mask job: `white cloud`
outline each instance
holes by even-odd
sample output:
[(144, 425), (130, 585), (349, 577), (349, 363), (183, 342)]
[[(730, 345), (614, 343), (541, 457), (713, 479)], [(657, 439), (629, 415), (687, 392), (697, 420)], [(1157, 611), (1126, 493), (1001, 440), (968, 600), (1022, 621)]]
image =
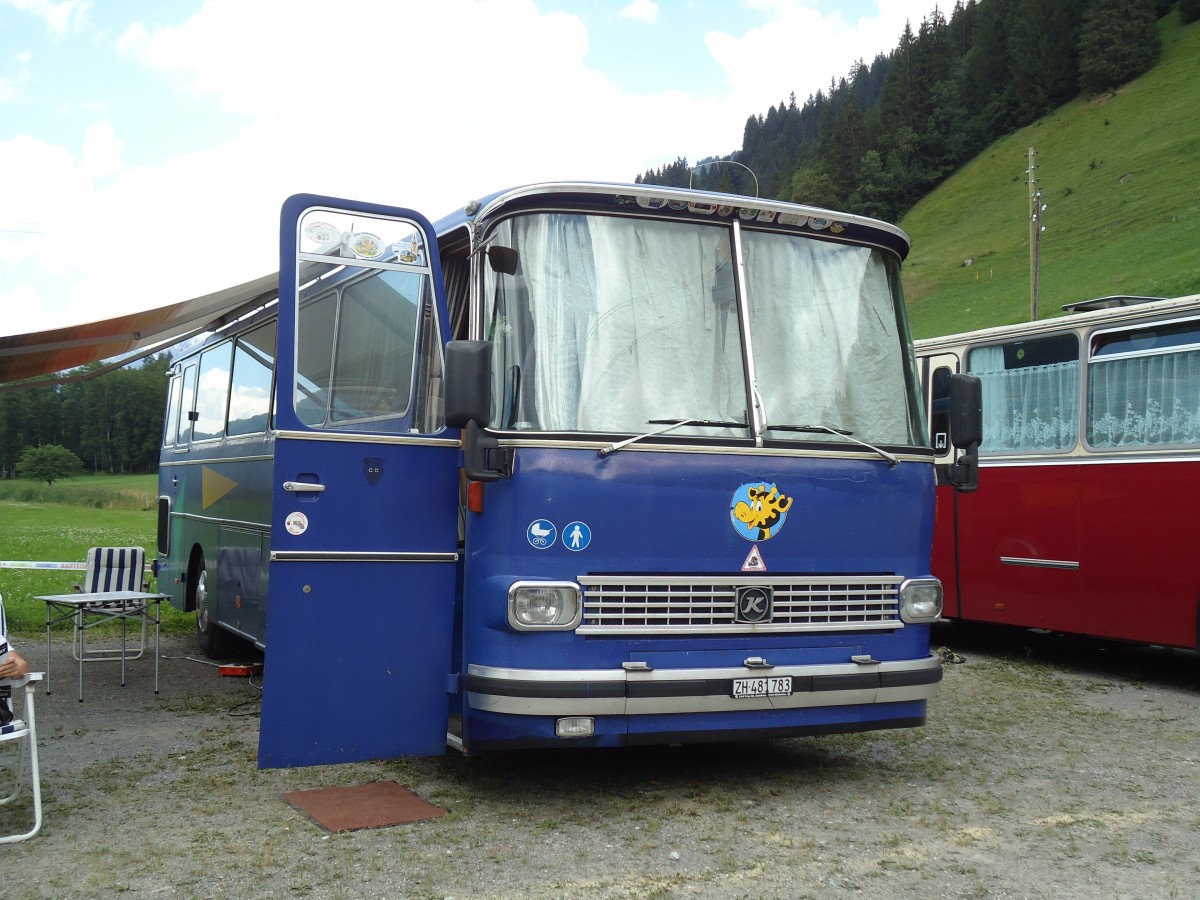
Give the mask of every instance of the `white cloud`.
[(30, 99), (27, 88), (31, 78), (31, 74), (28, 69), (24, 69), (14, 76), (0, 76), (0, 106), (27, 103)]
[(742, 122), (751, 114), (761, 114), (794, 93), (801, 104), (812, 94), (827, 90), (831, 81), (846, 77), (857, 60), (870, 64), (878, 53), (887, 53), (896, 47), (907, 21), (915, 28), (937, 6), (935, 0), (879, 0), (879, 13), (848, 23), (839, 11), (825, 16), (804, 0), (746, 0), (749, 6), (769, 11), (772, 17), (765, 25), (737, 34), (715, 31), (705, 35), (706, 45), (729, 79), (736, 105), (744, 111)]
[(2, 2), (21, 11), (30, 13), (41, 19), (51, 33), (58, 36), (82, 30), (85, 24), (88, 10), (94, 5), (89, 0), (30, 0), (0, 0)]
[(238, 170), (258, 173), (277, 203), (283, 190), (329, 190), (377, 200), (428, 205), (435, 215), (475, 195), (523, 181), (570, 177), (628, 180), (657, 160), (670, 160), (691, 145), (730, 150), (705, 121), (708, 106), (703, 99), (682, 96), (630, 97), (622, 94), (603, 74), (586, 66), (588, 34), (576, 16), (540, 13), (530, 0), (474, 3), (463, 0), (406, 6), (380, 0), (360, 0), (355, 17), (329, 17), (324, 3), (293, 2), (283, 20), (268, 5), (212, 0), (180, 28), (150, 31), (138, 25), (121, 37), (121, 51), (151, 68), (174, 75), (192, 95), (216, 100), (225, 110), (254, 122), (235, 142), (242, 147)]
[[(487, 192), (532, 181), (571, 179), (624, 181), (682, 155), (694, 159), (738, 149), (746, 119), (796, 92), (799, 99), (847, 73), (853, 61), (894, 47), (908, 16), (917, 24), (935, 0), (883, 0), (880, 15), (850, 24), (837, 15), (825, 18), (798, 0), (746, 0), (772, 10), (772, 22), (740, 34), (711, 32), (705, 42), (729, 79), (724, 95), (625, 94), (603, 73), (586, 65), (590, 37), (579, 18), (565, 13), (541, 14), (532, 0), (443, 0), (437, 4), (357, 0), (354, 15), (331, 15), (327, 0), (289, 0), (285, 17), (276, 3), (250, 0), (207, 0), (184, 24), (166, 29), (131, 24), (114, 44), (114, 51), (146, 67), (146, 78), (170, 77), (184, 95), (221, 108), (244, 127), (219, 144), (188, 150), (159, 163), (129, 166), (122, 157), (137, 135), (119, 133), (98, 114), (77, 152), (27, 134), (0, 144), (0, 262), (10, 268), (0, 292), (0, 333), (15, 333), (100, 318), (194, 297), (275, 270), (279, 206), (289, 194), (304, 191), (409, 206), (435, 217)], [(59, 22), (83, 16), (87, 3), (1, 0)], [(68, 285), (53, 298), (38, 273), (48, 273)], [(635, 0), (621, 12), (647, 11), (653, 4)]]
[(658, 19), (659, 13), (659, 5), (651, 0), (634, 0), (619, 11), (618, 17), (624, 19), (631, 19), (651, 24), (655, 23)]

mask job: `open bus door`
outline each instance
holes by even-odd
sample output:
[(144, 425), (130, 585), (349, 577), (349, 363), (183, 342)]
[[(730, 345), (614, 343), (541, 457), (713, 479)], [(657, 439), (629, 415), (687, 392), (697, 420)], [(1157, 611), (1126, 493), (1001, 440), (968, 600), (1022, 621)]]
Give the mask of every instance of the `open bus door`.
[(441, 400), (446, 303), (433, 228), (423, 216), (408, 210), (302, 195), (290, 198), (282, 209), (275, 445), (264, 687), (259, 754), (260, 768), (438, 754), (445, 751), (457, 550), (458, 435), (444, 429)]

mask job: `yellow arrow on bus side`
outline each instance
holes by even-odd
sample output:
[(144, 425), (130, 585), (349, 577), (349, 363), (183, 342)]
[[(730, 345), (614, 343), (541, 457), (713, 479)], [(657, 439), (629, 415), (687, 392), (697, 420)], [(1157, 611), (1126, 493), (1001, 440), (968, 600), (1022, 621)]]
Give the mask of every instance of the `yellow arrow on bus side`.
[(238, 483), (207, 466), (202, 466), (202, 508), (206, 509), (223, 497), (237, 486)]

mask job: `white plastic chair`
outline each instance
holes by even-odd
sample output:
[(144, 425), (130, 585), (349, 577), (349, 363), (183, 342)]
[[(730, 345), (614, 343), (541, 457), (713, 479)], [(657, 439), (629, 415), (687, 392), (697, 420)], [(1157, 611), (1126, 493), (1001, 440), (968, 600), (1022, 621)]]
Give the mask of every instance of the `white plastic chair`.
[[(35, 720), (34, 684), (42, 679), (42, 673), (30, 673), (17, 680), (0, 679), (0, 691), (9, 690), (14, 698), (23, 697), (23, 704), (14, 710), (14, 718), (0, 730), (0, 747), (11, 746), (15, 752), (4, 755), (16, 757), (13, 766), (13, 785), (10, 792), (0, 800), (0, 806), (12, 803), (22, 792), (26, 770), (28, 770), (33, 802), (33, 824), (30, 830), (0, 837), (0, 844), (24, 841), (37, 834), (42, 824), (42, 809)], [(24, 717), (15, 717), (18, 711)]]

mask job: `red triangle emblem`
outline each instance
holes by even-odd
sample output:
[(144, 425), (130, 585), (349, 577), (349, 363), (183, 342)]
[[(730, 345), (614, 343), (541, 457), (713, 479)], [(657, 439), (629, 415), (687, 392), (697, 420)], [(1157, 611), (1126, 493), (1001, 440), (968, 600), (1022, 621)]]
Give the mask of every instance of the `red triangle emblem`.
[(766, 567), (758, 548), (757, 544), (755, 544), (746, 558), (742, 566), (742, 571), (747, 572), (757, 572), (766, 571)]

